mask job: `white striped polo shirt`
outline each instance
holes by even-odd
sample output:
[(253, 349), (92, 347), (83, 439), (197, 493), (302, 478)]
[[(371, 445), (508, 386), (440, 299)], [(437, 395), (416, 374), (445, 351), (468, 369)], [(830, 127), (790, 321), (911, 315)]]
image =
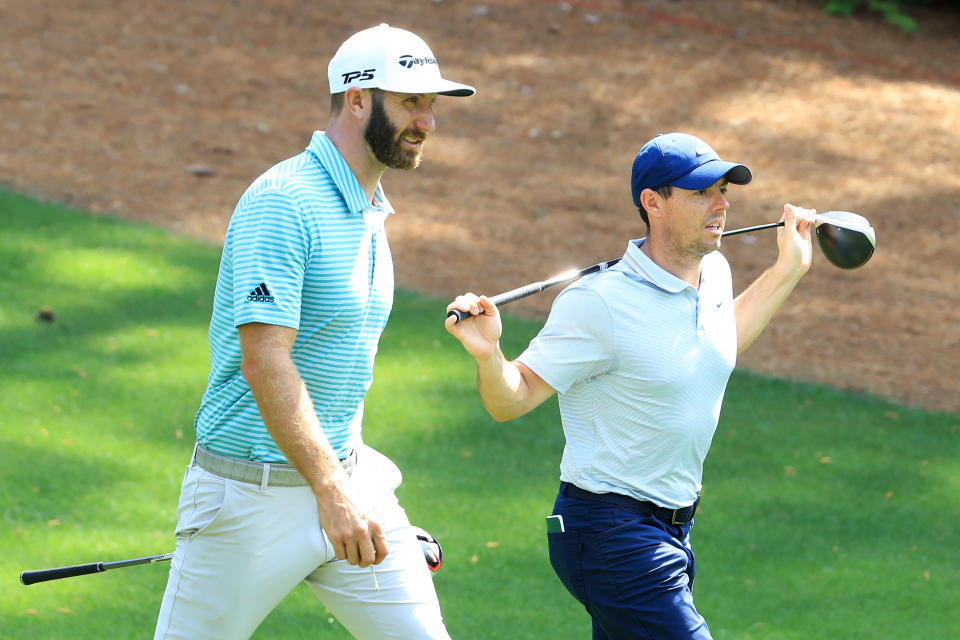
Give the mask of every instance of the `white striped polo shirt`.
[(364, 396), (371, 385), (375, 353), (392, 307), (394, 288), (393, 263), (384, 228), (385, 217), (394, 212), (378, 184), (372, 205), (343, 157), (323, 132), (316, 131), (304, 152), (277, 164), (254, 181), (241, 198), (230, 221), (223, 248), (209, 333), (211, 368), (208, 384), (194, 422), (198, 441), (215, 453), (262, 462), (287, 462), (264, 425), (249, 385), (241, 374), (241, 351), (236, 327), (253, 321), (298, 329), (291, 356), (305, 384), (321, 424), (335, 452), (341, 457), (360, 442)]
[(623, 259), (612, 268), (582, 278), (558, 295), (545, 326), (518, 359), (559, 392), (559, 404), (566, 442), (561, 463), (561, 479), (596, 493), (620, 493), (673, 509), (693, 504), (701, 487), (703, 464), (717, 425), (725, 388), (736, 361), (737, 341), (730, 267), (719, 251), (703, 257), (699, 290), (661, 268), (640, 250), (638, 241), (631, 241)]

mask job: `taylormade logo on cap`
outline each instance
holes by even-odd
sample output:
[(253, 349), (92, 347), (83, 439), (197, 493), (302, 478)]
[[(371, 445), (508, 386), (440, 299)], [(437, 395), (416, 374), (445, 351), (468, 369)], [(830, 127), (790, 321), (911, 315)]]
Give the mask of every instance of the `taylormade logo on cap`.
[(429, 64), (438, 65), (436, 58), (415, 58), (411, 55), (402, 55), (399, 60), (399, 64), (404, 67), (409, 69), (415, 65), (424, 64)]
[(424, 41), (417, 35), (405, 30), (383, 24), (359, 32), (344, 41), (328, 65), (328, 80), (332, 94), (343, 92), (353, 87), (364, 89), (375, 88), (398, 93), (427, 94), (432, 93), (462, 97), (474, 95), (475, 91), (473, 87), (450, 81), (441, 77), (438, 60)]

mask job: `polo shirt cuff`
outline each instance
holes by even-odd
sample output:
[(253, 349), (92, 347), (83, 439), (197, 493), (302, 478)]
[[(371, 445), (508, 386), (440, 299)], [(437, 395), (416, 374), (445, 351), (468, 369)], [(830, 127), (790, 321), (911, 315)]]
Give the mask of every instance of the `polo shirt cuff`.
[(266, 313), (262, 310), (257, 310), (257, 313), (235, 313), (234, 326), (238, 327), (245, 324), (254, 323), (260, 323), (281, 326), (299, 330), (299, 318), (293, 318), (288, 315), (277, 313)]
[(514, 360), (524, 365), (538, 376), (558, 393), (566, 393), (570, 385), (561, 387), (555, 380), (551, 380), (549, 374), (545, 374), (540, 371), (541, 367), (536, 363), (535, 359), (531, 362), (528, 355), (529, 348)]

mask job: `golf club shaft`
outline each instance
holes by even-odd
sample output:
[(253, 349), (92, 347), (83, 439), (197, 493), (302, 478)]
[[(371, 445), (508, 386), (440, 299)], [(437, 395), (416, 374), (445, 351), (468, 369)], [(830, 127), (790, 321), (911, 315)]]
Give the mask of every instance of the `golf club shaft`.
[(30, 571), (25, 571), (20, 574), (21, 584), (28, 585), (46, 581), (91, 574), (124, 567), (168, 561), (174, 557), (172, 553), (157, 555), (132, 559), (109, 562), (98, 562), (71, 566)]
[[(563, 274), (547, 280), (533, 283), (490, 297), (490, 301), (499, 306), (539, 293), (546, 289), (557, 285), (570, 283), (586, 275), (606, 269), (618, 263), (620, 258), (596, 264), (572, 273)], [(784, 226), (784, 221), (771, 223), (733, 230), (723, 232), (722, 236), (730, 236), (759, 230)], [(453, 309), (446, 315), (456, 317), (457, 324), (471, 315), (467, 312), (457, 309)]]
[(547, 280), (531, 284), (493, 296), (490, 301), (499, 306), (538, 293), (548, 288), (561, 284), (572, 282), (586, 275), (600, 271), (619, 263), (620, 257), (606, 262), (596, 264), (572, 273), (563, 274)]
[(784, 226), (784, 221), (774, 223), (770, 223), (749, 227), (722, 232), (722, 237), (726, 237), (760, 230)]

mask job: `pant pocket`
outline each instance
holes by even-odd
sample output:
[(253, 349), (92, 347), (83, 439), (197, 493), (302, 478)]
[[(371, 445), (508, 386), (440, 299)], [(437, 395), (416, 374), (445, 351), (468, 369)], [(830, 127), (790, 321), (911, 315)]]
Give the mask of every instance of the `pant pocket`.
[(227, 481), (192, 464), (187, 470), (183, 480), (178, 508), (178, 519), (175, 531), (175, 535), (179, 538), (192, 536), (208, 528), (216, 519), (222, 510), (225, 498)]
[(385, 500), (389, 500), (402, 483), (402, 474), (394, 462), (384, 455), (368, 446), (364, 445), (358, 449), (357, 465), (348, 482), (348, 489), (350, 497), (360, 508), (373, 511)]
[(579, 534), (569, 532), (552, 532), (547, 534), (549, 556), (552, 567), (563, 585), (579, 602), (585, 603), (585, 591), (581, 560), (582, 548), (581, 540)]

